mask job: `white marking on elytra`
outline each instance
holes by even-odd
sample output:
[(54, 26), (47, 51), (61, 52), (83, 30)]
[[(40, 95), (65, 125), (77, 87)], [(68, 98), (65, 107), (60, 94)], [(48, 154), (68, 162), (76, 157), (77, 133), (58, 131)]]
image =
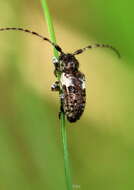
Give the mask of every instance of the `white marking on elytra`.
[(72, 82), (72, 76), (71, 78), (68, 74), (62, 73), (60, 80), (63, 87), (64, 84), (67, 88), (70, 86), (74, 86), (74, 84)]
[(85, 86), (85, 77), (81, 78), (78, 79), (82, 82), (82, 89), (83, 89), (87, 88)]
[(82, 89), (85, 89), (85, 81), (83, 81), (82, 84)]

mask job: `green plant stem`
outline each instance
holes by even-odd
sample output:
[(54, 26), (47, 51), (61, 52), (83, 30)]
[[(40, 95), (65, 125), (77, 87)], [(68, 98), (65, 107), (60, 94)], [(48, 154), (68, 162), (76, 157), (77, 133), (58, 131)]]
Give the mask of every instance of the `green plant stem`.
[[(65, 121), (65, 115), (62, 111), (60, 120), (61, 130), (61, 134), (63, 146), (64, 158), (65, 177), (66, 179), (67, 190), (72, 190), (72, 184), (70, 172), (69, 161), (68, 153), (67, 140), (67, 135)], [(50, 39), (52, 42), (56, 43), (56, 39), (54, 29), (52, 22), (52, 21), (49, 11), (46, 0), (41, 0), (42, 5), (44, 13), (45, 18), (47, 23), (49, 35), (50, 35)], [(58, 57), (58, 53), (56, 49), (54, 47), (54, 55), (57, 59)], [(60, 75), (57, 76), (58, 80), (60, 80)]]
[[(49, 35), (50, 35), (50, 40), (55, 43), (56, 43), (56, 39), (53, 25), (51, 17), (48, 6), (47, 7), (47, 3), (46, 0), (41, 0), (42, 6), (44, 11), (44, 15), (47, 23)], [(54, 47), (54, 55), (57, 59), (58, 57), (58, 52)]]
[(72, 190), (72, 184), (70, 172), (69, 159), (68, 153), (67, 140), (67, 132), (65, 122), (65, 116), (62, 112), (61, 115), (61, 133), (63, 145), (64, 156), (64, 160), (65, 174), (66, 181), (67, 187), (68, 190)]

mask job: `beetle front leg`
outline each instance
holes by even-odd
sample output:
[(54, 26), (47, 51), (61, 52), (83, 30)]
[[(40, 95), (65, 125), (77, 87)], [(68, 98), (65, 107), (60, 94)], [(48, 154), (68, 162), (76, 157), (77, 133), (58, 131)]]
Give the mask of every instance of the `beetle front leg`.
[(60, 65), (59, 60), (55, 57), (52, 58), (52, 63), (53, 63), (55, 68), (54, 73), (57, 78), (59, 71), (60, 73)]
[(57, 81), (55, 83), (51, 85), (51, 90), (54, 91), (60, 91), (60, 83), (61, 82)]

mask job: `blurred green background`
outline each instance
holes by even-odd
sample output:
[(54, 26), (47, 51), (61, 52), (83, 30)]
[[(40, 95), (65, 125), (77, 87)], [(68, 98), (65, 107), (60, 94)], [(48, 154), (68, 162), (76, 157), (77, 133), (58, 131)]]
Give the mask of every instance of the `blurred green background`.
[[(133, 65), (134, 57), (133, 48), (134, 20), (133, 11), (134, 3), (129, 0), (114, 0), (110, 1), (104, 0), (61, 0), (48, 0), (49, 6), (53, 19), (58, 44), (62, 46), (65, 51), (71, 52), (94, 42), (114, 45), (121, 52), (122, 58), (120, 61), (113, 52), (107, 49), (95, 49), (84, 53), (78, 56), (81, 71), (85, 73), (87, 84), (87, 102), (85, 111), (80, 121), (74, 124), (67, 123), (68, 142), (70, 158), (71, 171), (73, 182), (73, 189), (88, 190), (126, 190), (134, 188), (134, 90), (134, 69)], [(64, 164), (59, 122), (57, 115), (59, 110), (59, 101), (58, 94), (50, 91), (50, 86), (55, 80), (53, 73), (54, 68), (51, 62), (53, 51), (49, 44), (31, 36), (20, 32), (10, 32), (0, 32), (0, 141), (0, 190), (34, 190), (38, 189), (57, 190), (65, 190), (66, 188), (64, 173)], [(48, 37), (46, 22), (44, 21), (43, 12), (39, 1), (34, 1), (0, 0), (0, 27), (24, 27), (40, 33)]]

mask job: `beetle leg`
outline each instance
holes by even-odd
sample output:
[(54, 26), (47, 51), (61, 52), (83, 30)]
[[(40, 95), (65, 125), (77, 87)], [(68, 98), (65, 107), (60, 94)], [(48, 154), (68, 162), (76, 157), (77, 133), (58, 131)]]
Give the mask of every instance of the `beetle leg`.
[(60, 110), (58, 115), (59, 117), (60, 120), (61, 118), (61, 113), (64, 113), (63, 104), (63, 99), (61, 97), (61, 101)]
[(61, 103), (60, 106), (59, 119), (61, 119), (61, 113), (64, 113), (63, 104), (65, 96), (62, 92), (60, 95), (60, 99)]
[(55, 57), (52, 58), (52, 63), (53, 63), (55, 68), (54, 73), (56, 77), (57, 77), (57, 76), (60, 71), (60, 65), (59, 60)]
[(51, 85), (51, 90), (54, 91), (60, 91), (60, 86), (59, 81), (56, 81), (55, 83)]

